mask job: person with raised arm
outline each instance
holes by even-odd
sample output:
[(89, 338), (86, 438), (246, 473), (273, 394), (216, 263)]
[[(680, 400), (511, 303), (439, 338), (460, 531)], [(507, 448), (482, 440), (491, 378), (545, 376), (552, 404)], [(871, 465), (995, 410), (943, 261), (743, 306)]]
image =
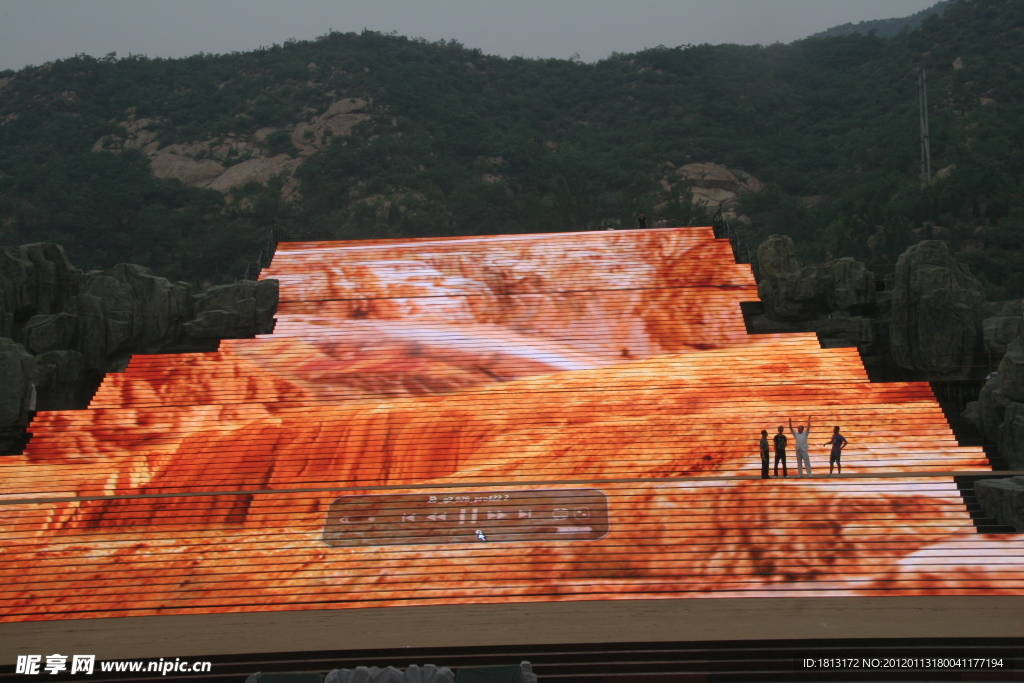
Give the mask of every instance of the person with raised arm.
[(794, 430), (792, 418), (789, 419), (789, 423), (790, 431), (794, 438), (795, 443), (798, 473), (798, 477), (803, 477), (801, 466), (805, 467), (809, 477), (813, 476), (809, 460), (809, 453), (808, 438), (811, 426), (811, 417), (810, 415), (805, 429), (805, 425), (800, 425)]

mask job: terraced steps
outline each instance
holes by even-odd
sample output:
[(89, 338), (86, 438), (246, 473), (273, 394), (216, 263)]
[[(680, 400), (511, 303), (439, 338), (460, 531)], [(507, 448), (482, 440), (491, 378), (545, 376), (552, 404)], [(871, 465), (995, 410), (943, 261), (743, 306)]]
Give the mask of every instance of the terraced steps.
[[(6, 550), (0, 569), (0, 622), (453, 605), (715, 598), (811, 599), (841, 596), (979, 596), (1024, 594), (1024, 542), (979, 514), (954, 477), (992, 471), (983, 449), (958, 442), (928, 383), (870, 383), (856, 349), (822, 349), (813, 334), (746, 335), (740, 303), (757, 296), (749, 268), (729, 262), (729, 246), (704, 228), (430, 240), (284, 244), (263, 276), (281, 279), (282, 302), (274, 334), (222, 343), (218, 352), (136, 356), (124, 373), (108, 375), (88, 410), (38, 413), (25, 453), (0, 460), (0, 537)], [(817, 477), (760, 480), (759, 432), (812, 416), (811, 459)], [(851, 442), (843, 454), (843, 477), (827, 478), (827, 437), (838, 424)], [(593, 675), (570, 667), (554, 677)]]

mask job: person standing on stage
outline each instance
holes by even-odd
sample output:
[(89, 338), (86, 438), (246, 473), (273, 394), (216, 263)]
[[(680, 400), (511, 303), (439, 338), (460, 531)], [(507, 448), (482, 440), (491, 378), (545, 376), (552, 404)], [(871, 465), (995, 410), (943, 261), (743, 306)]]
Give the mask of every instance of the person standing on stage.
[(798, 476), (803, 477), (801, 465), (805, 468), (809, 477), (813, 476), (810, 465), (809, 458), (809, 453), (808, 438), (811, 426), (811, 417), (810, 415), (805, 429), (804, 425), (800, 425), (794, 430), (791, 417), (789, 420), (790, 431), (793, 436), (795, 441), (798, 472)]
[(644, 212), (640, 212), (637, 221), (637, 229), (647, 229), (647, 220)]
[(823, 445), (831, 445), (830, 460), (830, 467), (829, 476), (831, 477), (833, 473), (833, 467), (837, 465), (839, 475), (841, 476), (842, 465), (841, 464), (841, 454), (843, 449), (848, 442), (846, 438), (840, 433), (840, 427), (835, 425), (834, 431), (829, 440)]
[(783, 471), (783, 478), (788, 476), (786, 465), (786, 454), (787, 438), (784, 433), (784, 426), (778, 426), (778, 432), (774, 437), (775, 461), (774, 472), (776, 479), (778, 475), (779, 464), (781, 460)]
[(762, 430), (759, 442), (761, 461), (762, 480), (769, 478), (769, 447), (768, 434), (767, 430)]

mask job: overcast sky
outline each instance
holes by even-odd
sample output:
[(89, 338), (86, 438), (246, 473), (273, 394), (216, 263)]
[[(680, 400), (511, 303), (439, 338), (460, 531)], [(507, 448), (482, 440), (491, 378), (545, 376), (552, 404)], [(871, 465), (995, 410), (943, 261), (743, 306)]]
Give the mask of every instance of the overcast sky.
[(454, 39), (491, 55), (567, 58), (577, 53), (585, 62), (604, 58), (612, 52), (633, 52), (647, 47), (708, 43), (766, 44), (792, 41), (841, 23), (906, 16), (934, 4), (936, 0), (0, 0), (0, 70), (40, 64), (80, 53), (101, 56), (111, 52), (167, 57), (249, 50), (293, 38), (310, 40), (332, 29), (345, 32), (367, 29), (435, 40)]

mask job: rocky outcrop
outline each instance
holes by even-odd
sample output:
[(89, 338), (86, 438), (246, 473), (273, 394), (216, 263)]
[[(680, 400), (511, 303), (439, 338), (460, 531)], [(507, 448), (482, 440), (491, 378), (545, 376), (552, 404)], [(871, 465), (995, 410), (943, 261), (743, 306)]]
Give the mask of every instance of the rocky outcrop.
[(986, 318), (982, 321), (982, 332), (985, 350), (990, 353), (999, 354), (1004, 354), (1012, 341), (1021, 335), (1022, 329), (1022, 320), (1021, 315), (1015, 316), (1002, 316)]
[(232, 166), (226, 170), (222, 169), (219, 175), (204, 186), (225, 193), (234, 187), (241, 187), (250, 182), (266, 183), (274, 176), (280, 174), (290, 174), (302, 163), (302, 159), (294, 159), (285, 153), (271, 157), (262, 157), (244, 161)]
[(362, 98), (346, 98), (332, 103), (324, 113), (313, 118), (309, 121), (297, 123), (290, 133), (291, 142), (299, 151), (300, 156), (309, 156), (330, 142), (333, 136), (348, 136), (356, 125), (371, 118), (367, 112), (369, 101)]
[[(758, 247), (759, 293), (766, 313), (748, 320), (754, 332), (816, 331), (824, 346), (855, 345), (860, 348), (870, 372), (883, 374), (886, 380), (957, 380), (983, 376), (982, 366), (999, 359), (1024, 332), (1021, 300), (985, 302), (982, 286), (956, 258), (943, 241), (925, 241), (911, 247), (900, 257), (895, 275), (880, 283), (864, 264), (847, 257), (811, 267), (800, 264), (791, 238), (774, 234)], [(978, 405), (971, 408), (978, 422), (985, 420), (993, 440), (1003, 422), (1003, 411), (996, 415), (993, 410), (1005, 411), (1007, 405), (996, 392), (989, 397), (990, 406)]]
[(741, 170), (728, 168), (720, 164), (708, 163), (691, 163), (677, 169), (674, 174), (691, 189), (695, 201), (704, 203), (710, 211), (720, 208), (730, 208), (741, 195), (755, 193), (764, 189), (763, 182)]
[(36, 410), (57, 410), (75, 407), (83, 407), (87, 404), (100, 376), (87, 371), (84, 355), (75, 350), (56, 350), (35, 356), (32, 380), (37, 392)]
[(982, 389), (978, 401), (968, 405), (964, 415), (975, 423), (990, 441), (997, 443), (1001, 454), (1011, 469), (1024, 469), (1024, 333), (1024, 319), (1021, 300), (985, 304), (982, 311), (985, 316), (982, 324), (986, 351), (992, 354), (1003, 353), (996, 373), (989, 377)]
[(28, 421), (30, 411), (35, 409), (32, 386), (33, 358), (22, 346), (9, 339), (0, 338), (0, 386), (4, 387), (0, 395), (0, 444), (16, 442), (21, 438), (23, 427)]
[(796, 256), (792, 239), (783, 235), (772, 235), (758, 247), (758, 262), (760, 271), (759, 296), (765, 304), (768, 316), (779, 321), (810, 321), (839, 310), (848, 315), (862, 312), (873, 307), (876, 299), (875, 277), (863, 264), (847, 257), (821, 266), (806, 267), (801, 265)]
[(868, 270), (864, 263), (856, 261), (849, 256), (832, 261), (824, 266), (828, 273), (825, 292), (826, 302), (830, 309), (852, 313), (869, 311), (877, 304), (877, 294), (876, 279), (874, 273)]
[[(852, 316), (843, 311), (836, 311), (821, 319), (807, 322), (805, 326), (808, 331), (816, 332), (824, 343), (833, 340), (842, 340), (859, 347), (866, 347), (872, 345), (875, 341), (874, 325), (871, 319), (860, 316)], [(824, 344), (828, 346), (835, 346), (840, 345), (834, 342)]]
[(191, 283), (172, 283), (137, 265), (122, 264), (106, 270), (86, 273), (72, 267), (60, 246), (46, 243), (0, 248), (0, 376), (4, 390), (0, 396), (0, 453), (19, 439), (31, 410), (82, 408), (104, 373), (123, 369), (131, 354), (196, 348), (213, 349), (218, 339), (248, 337), (272, 331), (278, 296), (277, 280), (237, 282), (194, 294)]
[(861, 263), (847, 257), (817, 266), (804, 266), (797, 259), (792, 239), (783, 235), (772, 235), (758, 247), (759, 282), (758, 286), (759, 296), (765, 307), (765, 314), (750, 317), (749, 323), (753, 332), (815, 332), (825, 347), (856, 346), (866, 353), (877, 343), (876, 322), (867, 316), (878, 312), (875, 276)]
[(760, 274), (758, 293), (766, 308), (769, 317), (781, 321), (802, 321), (814, 319), (824, 304), (823, 297), (818, 296), (822, 289), (817, 268), (804, 268), (796, 257), (793, 239), (783, 235), (772, 235), (758, 247), (757, 255)]
[[(186, 344), (192, 339), (204, 339), (251, 335), (269, 330), (276, 302), (276, 282), (257, 283), (243, 282), (216, 288), (193, 296), (191, 285), (183, 282), (173, 283), (151, 274), (141, 266), (122, 264), (105, 271), (90, 272), (79, 279), (78, 293), (65, 304), (61, 312), (36, 314), (12, 334), (32, 354), (44, 354), (52, 351), (73, 349), (82, 355), (87, 369), (105, 372), (114, 369), (130, 353), (151, 352)], [(257, 308), (255, 301), (258, 295), (262, 305)]]
[[(758, 192), (764, 189), (763, 183), (755, 177), (741, 170), (728, 168), (722, 165), (713, 163), (692, 163), (676, 168), (672, 163), (666, 163), (667, 172), (661, 181), (662, 188), (668, 193), (674, 186), (681, 185), (691, 193), (695, 203), (703, 204), (706, 210), (713, 213), (721, 209), (729, 214), (737, 207), (739, 196)], [(729, 217), (736, 217), (733, 212)]]
[(1024, 332), (1021, 303), (1021, 299), (998, 302), (988, 302), (983, 307), (982, 333), (985, 351), (991, 354), (1005, 354), (1009, 344)]
[(183, 325), (185, 335), (192, 339), (217, 339), (225, 337), (224, 331), (230, 330), (237, 336), (245, 337), (272, 332), (273, 316), (276, 311), (279, 293), (277, 280), (265, 280), (260, 282), (242, 281), (229, 285), (214, 287), (193, 297), (193, 319)]
[(1013, 477), (1009, 478), (980, 480), (974, 483), (974, 489), (978, 502), (987, 515), (994, 518), (1001, 524), (1013, 526), (1018, 532), (1024, 533), (1024, 477)]
[(1012, 469), (1024, 469), (1024, 339), (1019, 337), (1009, 345), (999, 365), (997, 373), (984, 384), (977, 405), (970, 404), (965, 415), (973, 419), (989, 440), (997, 443), (1000, 453)]
[[(773, 235), (758, 248), (760, 272), (759, 294), (767, 312), (747, 318), (754, 333), (816, 332), (823, 346), (858, 346), (871, 377), (885, 380), (966, 380), (974, 366), (976, 380), (983, 376), (986, 360), (1002, 355), (997, 372), (985, 383), (978, 401), (968, 405), (963, 415), (979, 426), (990, 442), (996, 443), (1011, 469), (1024, 469), (1024, 318), (1021, 300), (985, 303), (982, 286), (952, 255), (944, 242), (929, 241), (910, 247), (899, 259), (896, 275), (885, 290), (876, 292), (874, 275), (862, 264), (847, 258), (808, 268), (799, 263), (790, 237)], [(894, 368), (890, 361), (896, 360), (900, 367)]]
[(82, 271), (72, 268), (60, 246), (52, 244), (36, 244), (19, 247), (0, 247), (0, 337), (12, 337), (15, 327), (36, 313), (49, 313), (59, 311), (66, 307), (76, 294), (83, 277)]
[(944, 241), (928, 240), (912, 246), (898, 258), (892, 301), (892, 317), (890, 325), (891, 353), (893, 360), (904, 368), (952, 378), (964, 373), (973, 364), (974, 354), (981, 336), (983, 308), (985, 301), (983, 287), (970, 273), (966, 265), (957, 261)]
[(189, 186), (196, 187), (205, 187), (222, 175), (226, 173), (223, 163), (214, 159), (196, 159), (166, 150), (160, 150), (151, 155), (150, 159), (151, 173), (158, 178), (169, 178), (176, 179)]
[[(321, 114), (286, 128), (261, 128), (251, 135), (230, 134), (210, 139), (182, 144), (162, 144), (159, 134), (166, 122), (159, 118), (135, 118), (132, 110), (127, 121), (118, 122), (124, 133), (102, 136), (93, 146), (92, 151), (118, 153), (126, 149), (138, 149), (150, 158), (152, 172), (155, 177), (176, 179), (189, 186), (210, 188), (224, 193), (253, 181), (263, 183), (278, 175), (289, 177), (304, 159), (324, 147), (336, 136), (349, 136), (355, 126), (371, 117), (368, 111), (370, 100), (361, 98), (346, 98), (334, 102)], [(296, 158), (286, 154), (272, 154), (270, 140), (276, 134), (291, 142)], [(294, 194), (298, 183), (288, 185), (284, 194)]]

